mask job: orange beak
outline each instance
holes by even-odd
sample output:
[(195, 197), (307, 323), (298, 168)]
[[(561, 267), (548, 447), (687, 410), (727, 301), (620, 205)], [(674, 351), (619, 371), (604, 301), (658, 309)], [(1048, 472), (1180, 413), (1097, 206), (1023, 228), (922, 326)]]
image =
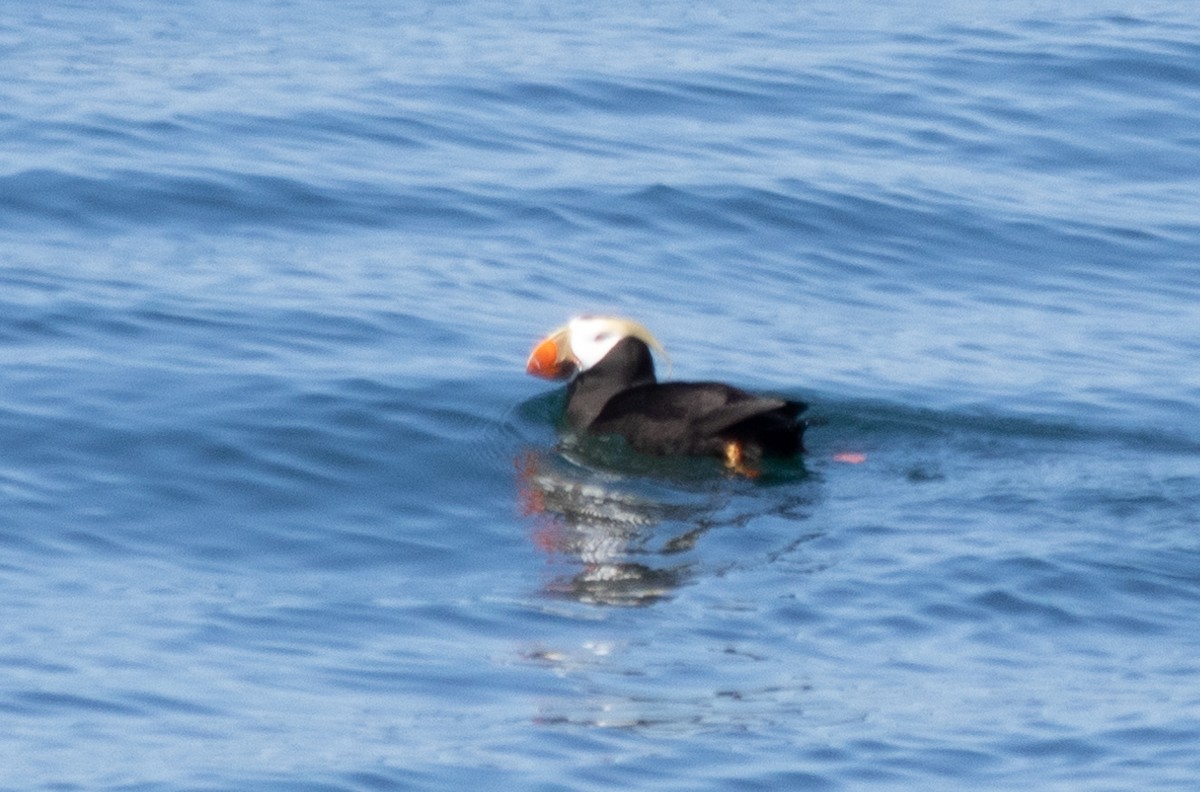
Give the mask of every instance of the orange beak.
[(528, 359), (526, 369), (528, 374), (548, 379), (567, 379), (575, 370), (576, 366), (565, 329), (556, 332), (537, 344)]

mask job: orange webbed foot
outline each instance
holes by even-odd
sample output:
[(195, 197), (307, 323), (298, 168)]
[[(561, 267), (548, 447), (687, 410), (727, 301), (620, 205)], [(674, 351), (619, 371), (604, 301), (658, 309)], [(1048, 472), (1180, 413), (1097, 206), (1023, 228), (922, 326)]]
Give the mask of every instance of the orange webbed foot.
[(725, 467), (733, 473), (750, 478), (757, 478), (761, 472), (747, 464), (743, 447), (738, 441), (730, 440), (725, 442), (724, 452)]

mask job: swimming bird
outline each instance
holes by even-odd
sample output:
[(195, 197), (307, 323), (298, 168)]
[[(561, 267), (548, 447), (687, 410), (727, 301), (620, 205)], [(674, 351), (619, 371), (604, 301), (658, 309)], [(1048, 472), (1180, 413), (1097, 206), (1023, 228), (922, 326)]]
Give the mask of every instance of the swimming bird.
[(789, 457), (801, 452), (806, 422), (797, 418), (808, 406), (798, 401), (756, 395), (720, 382), (658, 382), (651, 350), (665, 355), (665, 349), (643, 325), (627, 318), (585, 315), (573, 319), (537, 343), (527, 361), (526, 373), (552, 380), (570, 380), (567, 389), (566, 420), (574, 431), (594, 435), (619, 435), (637, 452), (652, 455), (716, 456), (733, 472), (752, 477), (759, 474), (755, 466), (763, 456)]

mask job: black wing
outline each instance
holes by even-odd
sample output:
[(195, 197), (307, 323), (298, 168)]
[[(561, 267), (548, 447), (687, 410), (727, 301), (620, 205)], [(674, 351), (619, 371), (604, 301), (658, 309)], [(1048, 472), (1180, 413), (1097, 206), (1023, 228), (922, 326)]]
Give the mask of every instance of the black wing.
[[(710, 382), (677, 382), (637, 386), (618, 393), (609, 400), (588, 430), (600, 434), (621, 434), (636, 450), (658, 454), (721, 454), (726, 438), (740, 437), (747, 430), (760, 432), (766, 427), (785, 432), (806, 405), (777, 398), (760, 397), (722, 383)], [(752, 441), (758, 443), (757, 437), (747, 437)]]

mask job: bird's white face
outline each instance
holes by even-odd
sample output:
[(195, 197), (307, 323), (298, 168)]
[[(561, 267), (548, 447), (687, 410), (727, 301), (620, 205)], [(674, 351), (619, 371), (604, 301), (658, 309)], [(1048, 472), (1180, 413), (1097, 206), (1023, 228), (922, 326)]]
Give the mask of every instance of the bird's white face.
[(664, 349), (646, 328), (634, 321), (618, 317), (592, 316), (581, 316), (573, 319), (566, 325), (556, 330), (540, 342), (532, 352), (527, 363), (527, 373), (551, 379), (564, 379), (579, 371), (585, 371), (599, 363), (622, 338), (631, 337), (638, 338), (661, 354)]
[(570, 347), (580, 370), (585, 371), (600, 362), (618, 342), (630, 334), (622, 321), (607, 317), (577, 317), (567, 324)]

